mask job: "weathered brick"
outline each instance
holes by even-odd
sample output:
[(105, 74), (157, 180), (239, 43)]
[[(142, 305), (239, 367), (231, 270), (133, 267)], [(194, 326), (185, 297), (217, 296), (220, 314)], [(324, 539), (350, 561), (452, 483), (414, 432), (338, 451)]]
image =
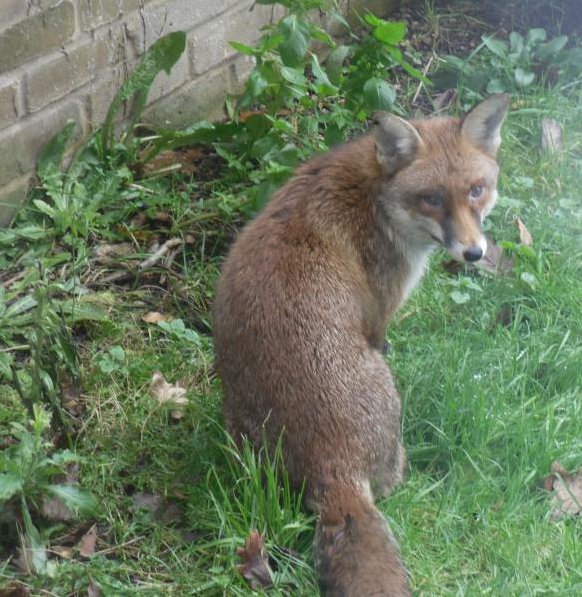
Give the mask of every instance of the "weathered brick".
[(271, 6), (255, 5), (246, 2), (244, 7), (239, 11), (222, 15), (203, 26), (194, 30), (190, 35), (190, 51), (194, 74), (202, 74), (237, 53), (228, 42), (237, 41), (249, 45), (253, 44), (261, 37), (261, 28), (271, 20)]
[[(118, 90), (123, 83), (124, 79), (122, 72), (118, 69), (116, 72), (105, 78), (95, 81), (89, 85), (88, 95), (89, 121), (91, 127), (95, 128), (101, 125), (104, 121), (110, 106)], [(120, 116), (125, 116), (125, 106), (120, 110)]]
[(28, 118), (0, 132), (0, 147), (4, 148), (0, 162), (0, 188), (17, 178), (34, 170), (38, 155), (43, 146), (53, 137), (57, 134), (70, 118), (78, 122), (77, 133), (80, 134), (85, 125), (84, 114), (81, 105), (76, 102), (69, 102), (52, 109), (47, 109), (38, 114)]
[(64, 0), (53, 8), (13, 25), (0, 34), (0, 73), (7, 71), (59, 47), (69, 40), (74, 34), (75, 28), (74, 7), (69, 0)]
[(0, 129), (8, 126), (14, 123), (18, 117), (18, 106), (19, 102), (18, 95), (19, 90), (18, 83), (14, 80), (6, 78), (0, 77)]
[(164, 72), (159, 73), (153, 83), (148, 96), (148, 102), (152, 103), (160, 98), (165, 96), (189, 80), (190, 76), (189, 59), (185, 51), (172, 69), (169, 75)]
[(224, 105), (225, 95), (230, 86), (231, 76), (228, 65), (224, 65), (222, 68), (198, 78), (177, 90), (169, 96), (162, 98), (147, 108), (144, 117), (145, 122), (168, 127), (180, 128), (188, 126), (201, 119), (210, 120), (218, 118), (224, 115)]
[(80, 87), (93, 79), (98, 68), (104, 66), (107, 61), (106, 47), (104, 42), (93, 43), (89, 41), (83, 45), (70, 50), (47, 63), (38, 65), (25, 75), (27, 94), (26, 92), (27, 109), (31, 112), (35, 112), (50, 103), (65, 96), (72, 91)]
[(85, 31), (89, 31), (115, 20), (128, 13), (137, 9), (140, 5), (140, 0), (79, 0), (78, 8), (81, 28)]
[(27, 16), (27, 3), (22, 0), (2, 0), (0, 3), (0, 30), (1, 30), (11, 25), (15, 22)]
[(18, 208), (25, 202), (28, 187), (31, 176), (25, 175), (11, 182), (11, 183), (0, 189), (0, 227), (4, 227), (8, 226)]

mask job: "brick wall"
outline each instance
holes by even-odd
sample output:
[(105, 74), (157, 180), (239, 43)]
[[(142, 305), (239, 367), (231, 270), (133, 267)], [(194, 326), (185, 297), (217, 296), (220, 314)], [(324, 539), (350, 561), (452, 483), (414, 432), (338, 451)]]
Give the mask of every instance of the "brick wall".
[[(146, 115), (150, 122), (172, 126), (184, 126), (200, 118), (212, 119), (221, 115), (226, 92), (239, 90), (252, 65), (247, 57), (237, 56), (227, 42), (233, 40), (252, 43), (259, 37), (261, 25), (279, 17), (271, 6), (253, 5), (253, 0), (0, 0), (0, 225), (7, 224), (16, 206), (22, 202), (33, 174), (38, 151), (70, 119), (76, 120), (78, 139), (102, 123), (112, 97), (145, 50), (159, 37), (174, 30), (188, 31), (187, 50), (169, 75), (160, 74), (151, 91)], [(342, 0), (346, 12), (366, 6), (378, 14), (385, 14), (393, 0)]]

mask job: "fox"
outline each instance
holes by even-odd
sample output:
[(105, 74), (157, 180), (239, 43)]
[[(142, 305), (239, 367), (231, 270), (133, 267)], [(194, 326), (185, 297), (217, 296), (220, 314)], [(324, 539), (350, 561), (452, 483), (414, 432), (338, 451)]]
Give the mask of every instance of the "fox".
[(501, 128), (510, 104), (508, 95), (492, 95), (461, 117), (436, 117), (409, 121), (385, 112), (376, 114), (372, 131), (307, 161), (273, 197), (261, 213), (240, 232), (222, 266), (213, 306), (215, 365), (223, 387), (223, 411), (226, 429), (238, 442), (245, 438), (258, 448), (274, 449), (280, 439), (285, 468), (292, 484), (304, 491), (305, 506), (317, 514), (314, 542), (314, 564), (322, 595), (337, 597), (411, 596), (409, 576), (389, 525), (375, 505), (375, 499), (387, 496), (403, 479), (407, 461), (401, 433), (401, 400), (383, 353), (387, 324), (422, 278), (430, 254), (441, 246), (462, 263), (481, 260), (488, 245), (481, 226), (496, 202)]

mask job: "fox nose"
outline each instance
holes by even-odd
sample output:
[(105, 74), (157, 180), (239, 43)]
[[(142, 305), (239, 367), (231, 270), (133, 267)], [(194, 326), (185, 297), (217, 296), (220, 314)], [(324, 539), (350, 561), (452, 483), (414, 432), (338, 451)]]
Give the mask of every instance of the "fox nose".
[(483, 254), (483, 250), (477, 246), (473, 246), (464, 251), (463, 256), (465, 260), (469, 262), (473, 262), (477, 261), (482, 258)]

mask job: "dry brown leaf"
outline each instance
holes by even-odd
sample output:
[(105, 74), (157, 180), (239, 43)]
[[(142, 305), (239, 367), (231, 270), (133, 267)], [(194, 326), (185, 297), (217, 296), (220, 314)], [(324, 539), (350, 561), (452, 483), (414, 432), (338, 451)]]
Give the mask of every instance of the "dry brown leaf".
[(42, 514), (48, 519), (54, 521), (70, 521), (73, 517), (73, 513), (59, 497), (55, 496), (48, 498), (44, 497), (41, 508)]
[(80, 557), (88, 558), (92, 556), (95, 552), (97, 538), (97, 532), (96, 525), (93, 525), (86, 534), (82, 537), (77, 546), (79, 553)]
[(160, 508), (162, 504), (163, 500), (161, 494), (142, 492), (137, 492), (132, 496), (133, 504), (133, 510), (144, 509), (150, 511), (155, 514)]
[(531, 246), (533, 243), (533, 238), (531, 234), (521, 219), (518, 216), (515, 221), (517, 227), (519, 232), (519, 236), (521, 244), (525, 246)]
[(162, 373), (154, 372), (150, 385), (150, 395), (160, 404), (169, 404), (175, 407), (171, 412), (171, 416), (176, 419), (182, 418), (184, 414), (184, 408), (188, 403), (186, 396), (186, 389), (177, 384), (171, 384), (166, 381)]
[(128, 242), (120, 242), (122, 243), (110, 244), (102, 244), (97, 246), (93, 251), (93, 255), (96, 260), (100, 262), (106, 262), (135, 253), (135, 250), (133, 244)]
[(573, 516), (582, 514), (582, 469), (573, 474), (571, 474), (563, 468), (559, 462), (554, 462), (551, 468), (552, 474), (544, 480), (544, 486), (547, 490), (554, 491), (550, 516), (551, 520), (558, 520), (566, 515)]
[(439, 112), (443, 111), (447, 109), (456, 101), (457, 95), (457, 89), (449, 88), (443, 92), (438, 94), (434, 98), (434, 111)]
[(487, 248), (484, 256), (480, 261), (476, 262), (476, 266), (482, 269), (484, 269), (493, 273), (506, 273), (512, 270), (514, 266), (514, 260), (505, 256), (502, 248), (493, 241), (493, 239), (487, 237)]
[(161, 321), (167, 321), (167, 316), (159, 312), (155, 311), (151, 311), (141, 317), (142, 321), (153, 324), (157, 323)]
[(54, 553), (63, 559), (70, 560), (73, 556), (73, 548), (66, 546), (60, 546), (51, 546), (50, 552)]
[(7, 586), (0, 589), (0, 597), (28, 597), (30, 594), (30, 589), (24, 585), (18, 582), (13, 582)]
[(87, 593), (87, 597), (100, 597), (102, 596), (102, 592), (99, 586), (93, 581), (91, 581), (88, 587)]
[(243, 548), (237, 549), (237, 553), (244, 562), (238, 566), (239, 572), (248, 582), (251, 588), (255, 590), (272, 586), (273, 582), (273, 574), (268, 562), (268, 558), (264, 548), (264, 540), (257, 530), (253, 530), (247, 539)]
[(563, 142), (563, 135), (561, 126), (556, 120), (548, 118), (543, 118), (542, 122), (541, 143), (541, 149), (543, 153), (555, 154), (562, 148)]

